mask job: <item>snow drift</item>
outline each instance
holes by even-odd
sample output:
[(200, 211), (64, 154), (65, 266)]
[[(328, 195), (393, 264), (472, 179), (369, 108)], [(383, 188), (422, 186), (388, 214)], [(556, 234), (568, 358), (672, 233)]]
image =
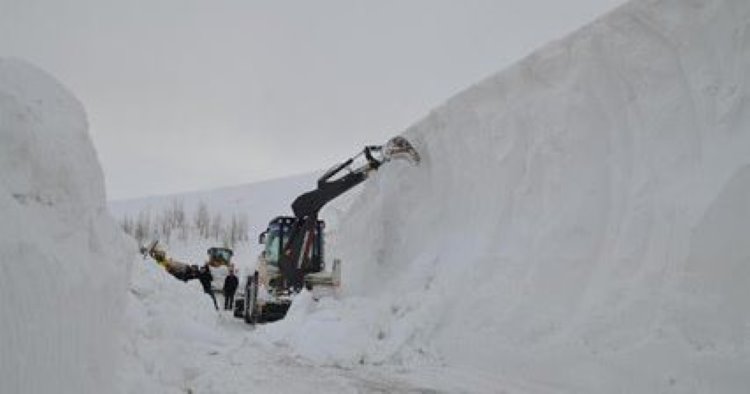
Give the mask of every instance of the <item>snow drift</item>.
[(128, 247), (133, 248), (123, 237), (106, 212), (103, 176), (87, 132), (85, 115), (79, 102), (50, 76), (21, 61), (0, 58), (0, 234), (0, 393), (78, 393), (113, 392), (114, 372), (117, 366), (118, 338), (128, 279)]
[(391, 363), (409, 366), (420, 360), (438, 360), (446, 365), (509, 380), (534, 382), (548, 389), (578, 392), (746, 392), (750, 384), (750, 243), (744, 239), (750, 232), (750, 2), (744, 0), (643, 0), (631, 2), (563, 40), (548, 45), (512, 67), (480, 83), (447, 102), (405, 133), (424, 157), (421, 167), (387, 166), (371, 181), (336, 229), (337, 254), (343, 255), (345, 280), (350, 298), (336, 307), (297, 308), (290, 317), (302, 322), (295, 327), (281, 325), (265, 329), (287, 343), (297, 344), (312, 333), (335, 332), (316, 336), (317, 346), (294, 348), (300, 354), (334, 364)]

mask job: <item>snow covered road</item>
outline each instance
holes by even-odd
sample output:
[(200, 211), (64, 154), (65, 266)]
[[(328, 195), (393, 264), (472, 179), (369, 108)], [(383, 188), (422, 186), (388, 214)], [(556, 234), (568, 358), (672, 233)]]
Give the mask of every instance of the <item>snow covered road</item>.
[[(252, 328), (226, 311), (215, 312), (209, 298), (203, 294), (199, 284), (178, 282), (152, 262), (138, 260), (135, 265), (128, 317), (131, 331), (136, 333), (126, 345), (128, 360), (119, 377), (129, 393), (155, 392), (194, 393), (298, 392), (319, 391), (350, 393), (423, 393), (500, 392), (502, 387), (516, 393), (531, 392), (529, 384), (503, 382), (496, 376), (487, 376), (478, 371), (469, 371), (448, 367), (439, 363), (409, 366), (385, 365), (340, 365), (336, 361), (322, 362), (302, 356), (284, 334), (284, 321)], [(309, 331), (306, 352), (314, 352), (313, 347), (330, 345), (327, 341), (317, 342), (320, 336), (329, 336), (330, 332)], [(344, 308), (331, 298), (322, 309), (326, 312), (338, 313)], [(321, 308), (303, 294), (296, 306), (305, 305), (314, 308)], [(326, 354), (326, 349), (318, 349), (319, 354)]]

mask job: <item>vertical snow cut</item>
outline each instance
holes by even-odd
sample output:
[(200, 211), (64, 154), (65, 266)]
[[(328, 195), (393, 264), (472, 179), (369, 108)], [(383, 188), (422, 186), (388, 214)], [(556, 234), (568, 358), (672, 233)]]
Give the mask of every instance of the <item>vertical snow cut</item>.
[[(282, 337), (291, 344), (315, 330), (316, 352), (309, 355), (333, 363), (390, 363), (407, 365), (416, 360), (438, 360), (446, 365), (578, 392), (741, 392), (750, 387), (750, 275), (750, 252), (742, 238), (749, 233), (748, 206), (750, 147), (750, 3), (744, 0), (641, 0), (628, 3), (568, 37), (544, 47), (516, 65), (481, 82), (452, 99), (404, 133), (424, 158), (419, 168), (386, 167), (365, 188), (335, 231), (336, 251), (344, 260), (344, 282), (351, 297), (344, 306), (308, 308), (298, 336), (289, 326)], [(336, 335), (317, 335), (327, 328)]]
[(128, 248), (135, 247), (125, 241), (113, 220), (107, 215), (102, 172), (88, 134), (84, 112), (79, 102), (49, 75), (19, 60), (0, 58), (0, 219), (0, 364), (0, 393), (36, 393), (49, 392), (72, 393), (113, 392), (122, 312), (128, 280)]

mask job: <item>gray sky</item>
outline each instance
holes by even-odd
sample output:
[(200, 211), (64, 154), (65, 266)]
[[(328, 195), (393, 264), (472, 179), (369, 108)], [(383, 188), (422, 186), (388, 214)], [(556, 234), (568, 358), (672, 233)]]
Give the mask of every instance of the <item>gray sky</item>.
[(21, 57), (52, 73), (75, 93), (87, 109), (90, 131), (104, 169), (110, 200), (239, 184), (325, 168), (358, 152), (364, 144), (383, 143), (456, 93), (499, 70), (551, 40), (559, 38), (625, 1), (621, 0), (370, 0), (277, 1), (225, 0), (149, 0), (133, 1), (71, 0), (0, 0), (0, 55)]

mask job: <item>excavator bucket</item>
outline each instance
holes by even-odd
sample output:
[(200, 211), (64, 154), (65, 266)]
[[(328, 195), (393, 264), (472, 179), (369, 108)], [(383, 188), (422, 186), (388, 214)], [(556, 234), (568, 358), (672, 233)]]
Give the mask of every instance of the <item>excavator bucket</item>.
[(404, 159), (413, 164), (418, 164), (421, 159), (418, 153), (407, 139), (401, 136), (396, 136), (388, 141), (384, 146), (383, 153), (384, 157), (388, 160), (397, 159)]
[(158, 240), (154, 240), (147, 245), (141, 246), (140, 251), (144, 259), (151, 257), (157, 259), (162, 259), (162, 260), (166, 258), (166, 252), (162, 248)]

